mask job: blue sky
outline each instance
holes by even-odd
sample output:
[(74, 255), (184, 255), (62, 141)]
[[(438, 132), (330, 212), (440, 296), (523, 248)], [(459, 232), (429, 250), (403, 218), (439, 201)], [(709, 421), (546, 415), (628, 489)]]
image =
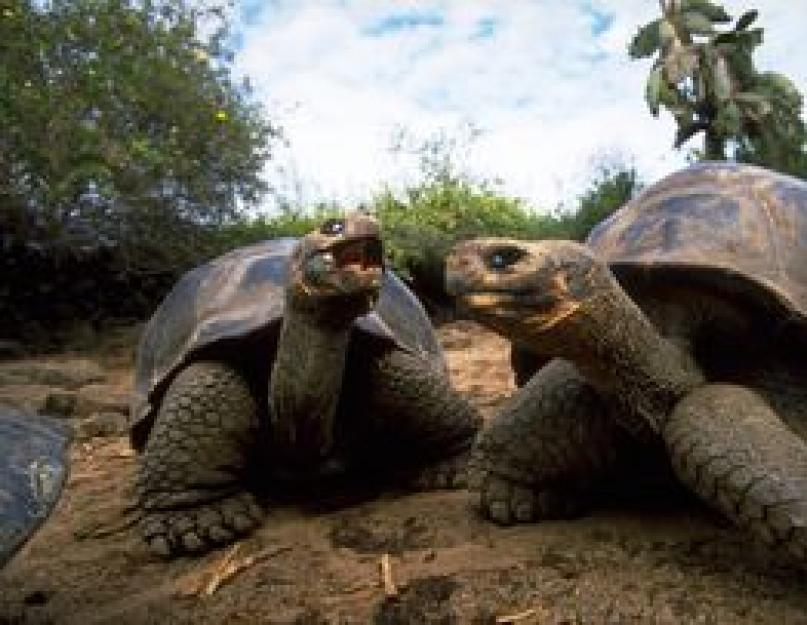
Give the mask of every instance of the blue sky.
[[(417, 178), (416, 159), (389, 149), (402, 128), (416, 141), (441, 131), (465, 140), (459, 159), (470, 174), (500, 181), (502, 192), (526, 198), (535, 208), (544, 209), (571, 202), (599, 163), (614, 159), (635, 163), (645, 180), (651, 181), (684, 164), (684, 153), (672, 151), (673, 123), (665, 113), (655, 120), (643, 105), (644, 82), (650, 62), (629, 61), (625, 47), (638, 26), (657, 16), (658, 0), (444, 0), (440, 1), (244, 0), (235, 8), (239, 46), (236, 61), (238, 71), (250, 76), (272, 119), (284, 127), (288, 145), (278, 149), (267, 171), (268, 180), (293, 201), (361, 202), (386, 183), (399, 187)], [(726, 0), (723, 4), (735, 17), (751, 6), (760, 9), (760, 24), (766, 28), (766, 41), (757, 57), (759, 68), (785, 72), (807, 94), (807, 64), (802, 41), (807, 29), (807, 6), (803, 0)]]

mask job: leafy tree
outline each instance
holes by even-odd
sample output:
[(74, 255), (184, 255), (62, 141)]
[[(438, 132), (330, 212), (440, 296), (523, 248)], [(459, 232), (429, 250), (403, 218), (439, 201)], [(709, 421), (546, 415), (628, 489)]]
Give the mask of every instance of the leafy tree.
[(236, 84), (231, 73), (232, 56), (226, 45), (228, 35), (223, 6), (175, 0), (1, 0), (0, 5), (0, 224), (0, 245), (36, 241), (50, 249), (104, 246), (116, 249), (116, 259), (133, 271), (182, 265), (197, 256), (206, 240), (204, 231), (236, 215), (242, 205), (256, 202), (265, 190), (260, 174), (275, 130), (263, 118), (246, 85)]
[(764, 131), (739, 138), (735, 155), (738, 161), (766, 166), (807, 180), (807, 128), (801, 116), (803, 104), (803, 97), (789, 81), (782, 81), (780, 75), (773, 73), (762, 73), (756, 79), (756, 84), (759, 91), (766, 94), (769, 99), (778, 103), (766, 120)]
[(656, 57), (647, 80), (646, 99), (652, 115), (657, 116), (662, 105), (672, 113), (678, 126), (675, 141), (676, 149), (699, 132), (704, 132), (703, 158), (724, 160), (729, 142), (745, 147), (745, 153), (754, 153), (758, 157), (773, 156), (775, 151), (798, 151), (803, 148), (776, 124), (784, 121), (786, 126), (803, 126), (800, 117), (801, 105), (793, 95), (798, 93), (790, 80), (781, 74), (756, 72), (753, 62), (753, 52), (763, 41), (763, 29), (753, 25), (759, 15), (756, 10), (746, 11), (731, 28), (721, 29), (717, 27), (732, 22), (732, 18), (722, 7), (707, 0), (659, 0), (662, 16), (641, 27), (628, 47), (631, 58)]

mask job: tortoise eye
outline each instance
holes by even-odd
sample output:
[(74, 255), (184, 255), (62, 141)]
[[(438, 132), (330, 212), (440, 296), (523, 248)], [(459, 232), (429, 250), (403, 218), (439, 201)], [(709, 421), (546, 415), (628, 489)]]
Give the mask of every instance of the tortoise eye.
[(345, 229), (345, 224), (344, 220), (338, 219), (330, 219), (325, 222), (321, 228), (320, 232), (323, 234), (335, 236), (343, 233)]
[(515, 247), (503, 247), (492, 250), (487, 256), (486, 263), (488, 267), (494, 270), (502, 270), (518, 262), (525, 254), (523, 251)]

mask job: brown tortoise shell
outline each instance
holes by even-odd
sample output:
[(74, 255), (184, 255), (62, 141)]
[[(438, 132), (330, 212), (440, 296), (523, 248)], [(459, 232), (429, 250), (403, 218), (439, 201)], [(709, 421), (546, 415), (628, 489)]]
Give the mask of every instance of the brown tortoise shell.
[(670, 175), (646, 189), (592, 231), (587, 242), (610, 266), (620, 281), (664, 280), (701, 283), (717, 292), (743, 299), (770, 314), (775, 323), (805, 330), (807, 326), (807, 182), (754, 166), (732, 163), (708, 162), (695, 165)]
[[(135, 448), (140, 449), (145, 443), (164, 391), (173, 376), (200, 352), (227, 341), (250, 341), (262, 330), (277, 331), (285, 309), (284, 293), (288, 263), (297, 239), (284, 238), (264, 241), (232, 251), (186, 273), (168, 294), (146, 325), (137, 352), (134, 391), (130, 409), (131, 439)], [(375, 310), (355, 321), (355, 328), (399, 348), (419, 355), (439, 369), (445, 370), (444, 356), (432, 326), (420, 302), (394, 273), (386, 269)]]

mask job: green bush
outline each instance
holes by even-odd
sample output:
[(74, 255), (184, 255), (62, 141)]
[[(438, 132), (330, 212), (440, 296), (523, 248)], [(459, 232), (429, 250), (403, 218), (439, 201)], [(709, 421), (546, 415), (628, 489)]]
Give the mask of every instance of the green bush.
[(641, 187), (635, 168), (620, 165), (599, 168), (588, 188), (578, 197), (576, 207), (570, 212), (554, 213), (553, 234), (541, 238), (566, 238), (581, 241), (585, 240), (592, 228), (606, 218), (632, 198)]
[(449, 178), (442, 181), (433, 181), (407, 190), (401, 199), (388, 190), (378, 195), (373, 202), (372, 209), (382, 223), (387, 257), (397, 270), (416, 284), (425, 295), (439, 298), (442, 293), (444, 257), (452, 245), (459, 240), (480, 236), (505, 236), (523, 238), (534, 238), (540, 235), (551, 218), (530, 213), (520, 200), (499, 195), (482, 185), (478, 185), (456, 178)]
[(600, 169), (590, 186), (579, 198), (574, 210), (539, 213), (529, 207), (521, 200), (496, 194), (488, 185), (453, 176), (436, 177), (406, 191), (403, 198), (397, 198), (388, 190), (378, 195), (373, 203), (373, 211), (382, 221), (387, 255), (394, 267), (411, 281), (422, 298), (438, 302), (446, 301), (443, 285), (444, 259), (451, 246), (459, 240), (482, 236), (533, 239), (563, 238), (584, 240), (593, 227), (632, 197), (638, 187), (637, 174), (633, 168), (617, 166)]
[[(519, 199), (498, 194), (488, 185), (452, 175), (433, 176), (397, 195), (388, 189), (379, 193), (366, 208), (382, 222), (386, 256), (392, 267), (407, 280), (427, 303), (441, 304), (448, 302), (443, 287), (444, 259), (450, 247), (460, 240), (484, 236), (529, 239), (564, 238), (583, 240), (592, 227), (630, 199), (638, 187), (636, 171), (631, 168), (617, 166), (599, 169), (588, 189), (579, 197), (574, 210), (537, 213)], [(340, 214), (344, 209), (335, 206), (321, 205), (310, 209), (286, 209), (276, 216), (245, 219), (222, 226), (218, 236), (218, 247), (222, 251), (268, 238), (302, 235), (317, 227), (324, 219)]]
[(334, 206), (320, 205), (309, 209), (283, 209), (279, 214), (272, 216), (262, 216), (255, 218), (244, 217), (230, 222), (220, 227), (215, 237), (217, 251), (222, 252), (266, 239), (285, 237), (300, 237), (318, 227), (324, 221), (341, 213), (340, 209)]

